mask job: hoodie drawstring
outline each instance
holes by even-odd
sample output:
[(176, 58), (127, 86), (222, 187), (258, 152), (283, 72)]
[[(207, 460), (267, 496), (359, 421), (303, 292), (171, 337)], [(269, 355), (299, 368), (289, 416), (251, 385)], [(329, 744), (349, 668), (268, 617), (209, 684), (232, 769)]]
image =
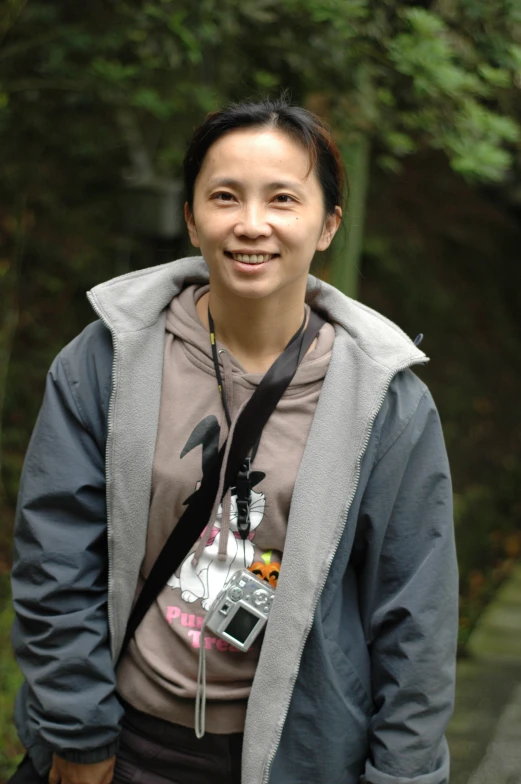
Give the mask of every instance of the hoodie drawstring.
[[(221, 532), (219, 544), (218, 561), (225, 561), (227, 556), (228, 539), (229, 535), (231, 506), (231, 490), (228, 490), (222, 501), (221, 526)], [(223, 396), (229, 403), (229, 411), (234, 412), (233, 381), (233, 371), (228, 352), (224, 349), (220, 349), (219, 354), (222, 364)], [(223, 477), (226, 465), (223, 460)], [(230, 432), (227, 437), (230, 438)]]
[[(214, 521), (216, 520), (223, 490), (227, 463), (235, 426), (240, 414), (248, 401), (245, 401), (238, 411), (227, 433), (224, 415), (221, 424), (221, 437), (219, 441), (219, 450), (226, 441), (225, 452), (219, 482), (219, 487), (209, 520), (194, 552), (192, 563), (195, 568), (207, 543), (212, 531)], [(221, 523), (218, 560), (225, 560), (227, 551), (231, 506), (231, 491), (228, 491), (222, 501)], [(220, 352), (223, 365), (223, 384), (225, 388), (225, 393), (228, 394), (228, 387), (230, 387), (230, 393), (228, 399), (233, 402), (232, 396), (233, 392), (232, 367), (226, 351)]]

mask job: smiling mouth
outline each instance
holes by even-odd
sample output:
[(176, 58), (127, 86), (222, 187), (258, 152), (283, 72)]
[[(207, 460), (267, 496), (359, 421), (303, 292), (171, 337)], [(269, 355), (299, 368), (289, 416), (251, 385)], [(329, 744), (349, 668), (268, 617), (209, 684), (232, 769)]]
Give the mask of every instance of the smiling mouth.
[(256, 254), (234, 253), (227, 251), (224, 252), (227, 257), (239, 262), (250, 264), (258, 264), (267, 262), (277, 257), (280, 254)]

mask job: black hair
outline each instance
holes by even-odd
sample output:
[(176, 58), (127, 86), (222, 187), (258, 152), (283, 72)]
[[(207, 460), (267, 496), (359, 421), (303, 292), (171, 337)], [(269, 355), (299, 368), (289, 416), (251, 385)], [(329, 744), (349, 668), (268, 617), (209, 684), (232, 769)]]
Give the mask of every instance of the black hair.
[(192, 213), (195, 182), (207, 153), (211, 146), (226, 133), (237, 129), (259, 127), (279, 129), (287, 133), (301, 143), (310, 155), (311, 169), (315, 170), (323, 192), (325, 210), (327, 215), (334, 214), (336, 206), (343, 206), (346, 179), (339, 151), (329, 129), (321, 119), (309, 111), (301, 107), (291, 105), (284, 95), (276, 99), (266, 98), (260, 102), (249, 101), (233, 104), (220, 110), (209, 113), (202, 124), (196, 129), (189, 144), (183, 163), (183, 170), (186, 201)]

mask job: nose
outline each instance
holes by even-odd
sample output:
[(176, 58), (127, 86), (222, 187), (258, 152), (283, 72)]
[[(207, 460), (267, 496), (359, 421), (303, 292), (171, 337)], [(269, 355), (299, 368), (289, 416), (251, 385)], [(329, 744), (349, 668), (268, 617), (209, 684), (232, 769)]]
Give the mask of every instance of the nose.
[(251, 203), (244, 206), (238, 219), (234, 227), (234, 232), (237, 237), (246, 236), (253, 239), (262, 236), (268, 236), (272, 233), (272, 229), (267, 219), (265, 208), (258, 204)]

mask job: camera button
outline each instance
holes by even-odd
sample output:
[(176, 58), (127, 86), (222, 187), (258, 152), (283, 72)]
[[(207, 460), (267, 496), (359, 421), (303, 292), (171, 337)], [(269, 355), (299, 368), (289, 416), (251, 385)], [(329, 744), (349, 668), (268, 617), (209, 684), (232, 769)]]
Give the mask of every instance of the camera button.
[(236, 587), (231, 588), (229, 592), (229, 598), (233, 601), (239, 601), (243, 596), (243, 591), (240, 587), (234, 586)]
[(255, 591), (253, 595), (253, 601), (256, 606), (258, 606), (266, 603), (268, 596), (267, 591), (260, 589)]

